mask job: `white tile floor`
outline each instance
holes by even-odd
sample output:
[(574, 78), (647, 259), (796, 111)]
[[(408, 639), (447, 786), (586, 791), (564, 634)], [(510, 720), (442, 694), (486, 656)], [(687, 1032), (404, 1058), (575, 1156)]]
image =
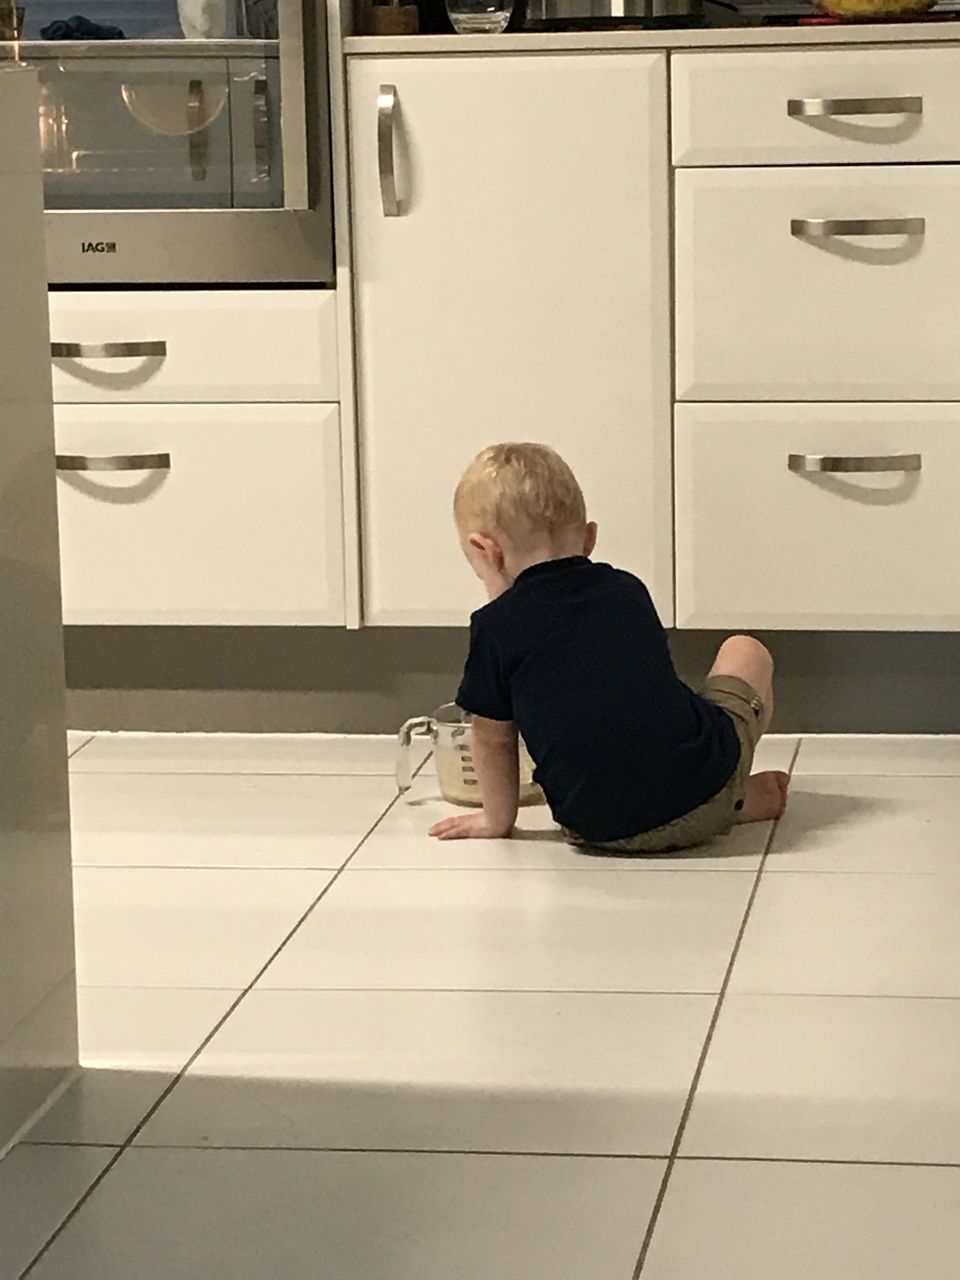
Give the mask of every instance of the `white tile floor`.
[(389, 739), (71, 735), (83, 1077), (0, 1166), (0, 1280), (308, 1280), (808, 1280), (886, 1280), (957, 1275), (960, 1221), (960, 738), (839, 739), (770, 740), (760, 767), (794, 764), (794, 804), (779, 828), (740, 829), (709, 855), (654, 861), (587, 858), (563, 846), (541, 809), (523, 812), (520, 840), (436, 845), (424, 830), (442, 809), (428, 762), (408, 801), (395, 801)]

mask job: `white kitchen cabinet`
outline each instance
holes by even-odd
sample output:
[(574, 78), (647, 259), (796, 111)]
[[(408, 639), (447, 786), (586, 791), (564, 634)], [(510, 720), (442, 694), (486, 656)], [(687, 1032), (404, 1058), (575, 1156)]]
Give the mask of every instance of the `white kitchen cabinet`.
[(336, 294), (330, 290), (267, 289), (233, 290), (55, 291), (50, 296), (54, 399), (59, 403), (324, 402), (339, 399)]
[[(344, 605), (339, 420), (336, 405), (251, 405), (59, 406), (56, 422), (65, 621), (74, 624), (128, 624), (335, 625), (344, 623)], [(98, 470), (106, 464), (126, 470)]]
[[(450, 513), (454, 486), (468, 460), (487, 443), (534, 439), (555, 446), (574, 466), (600, 529), (598, 555), (634, 570), (648, 582), (666, 622), (672, 618), (670, 451), (669, 228), (666, 59), (663, 54), (356, 57), (349, 61), (349, 89), (366, 621), (373, 624), (460, 625), (484, 596), (461, 556)], [(393, 211), (384, 166), (395, 158), (398, 207)], [(394, 86), (393, 113), (381, 86)]]
[(680, 400), (731, 401), (851, 400), (867, 401), (960, 399), (960, 360), (957, 355), (957, 282), (960, 277), (960, 166), (891, 166), (684, 170), (676, 177), (676, 395)]
[(671, 66), (673, 158), (677, 166), (860, 164), (960, 161), (960, 119), (956, 107), (956, 87), (960, 73), (960, 47), (945, 46), (886, 49), (819, 49), (692, 52), (674, 55)]
[[(684, 627), (885, 630), (960, 630), (960, 580), (955, 563), (960, 530), (957, 478), (960, 473), (960, 404), (888, 404), (680, 405), (676, 417), (677, 616)], [(817, 465), (837, 467), (834, 472), (816, 472)]]

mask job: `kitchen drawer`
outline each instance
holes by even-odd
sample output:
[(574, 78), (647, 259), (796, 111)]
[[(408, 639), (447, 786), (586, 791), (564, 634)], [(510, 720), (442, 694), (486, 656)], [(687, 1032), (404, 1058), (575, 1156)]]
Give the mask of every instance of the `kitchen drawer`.
[(680, 54), (672, 59), (673, 158), (676, 166), (693, 166), (960, 161), (960, 117), (956, 105), (956, 85), (960, 77), (960, 47), (902, 49), (781, 51)]
[[(80, 354), (53, 360), (54, 399), (60, 403), (190, 403), (334, 401), (338, 399), (336, 295), (330, 290), (280, 290), (173, 291), (159, 292), (51, 292), (51, 334), (54, 344), (79, 344)], [(85, 356), (82, 347), (119, 343), (119, 350)], [(133, 344), (134, 355), (123, 354), (126, 344)]]
[[(344, 622), (342, 515), (338, 408), (331, 406), (212, 406), (168, 407), (61, 406), (56, 412), (61, 550), (65, 622), (76, 624), (131, 624), (332, 625)], [(143, 468), (116, 473), (64, 469), (69, 460), (91, 455), (124, 457)]]
[[(815, 400), (951, 400), (960, 398), (957, 283), (960, 273), (960, 166), (890, 166), (855, 168), (686, 170), (676, 176), (676, 398), (714, 401)], [(817, 239), (817, 220), (869, 220), (866, 228), (839, 227), (843, 234)], [(889, 220), (905, 234), (849, 235), (849, 230), (889, 230)]]
[[(900, 630), (960, 630), (960, 577), (955, 566), (960, 527), (957, 479), (960, 474), (960, 407), (948, 404), (804, 405), (679, 405), (676, 415), (676, 505), (677, 623), (684, 627)], [(919, 457), (921, 470), (837, 474), (797, 473), (788, 466), (790, 454), (808, 458), (833, 454), (857, 469), (873, 458), (892, 468), (906, 468)]]

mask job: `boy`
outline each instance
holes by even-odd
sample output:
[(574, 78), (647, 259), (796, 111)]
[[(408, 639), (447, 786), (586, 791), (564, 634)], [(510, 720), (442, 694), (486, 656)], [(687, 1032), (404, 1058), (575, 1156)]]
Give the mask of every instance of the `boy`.
[(470, 649), (457, 702), (473, 716), (473, 755), (483, 803), (482, 812), (444, 819), (429, 832), (440, 839), (505, 837), (511, 833), (518, 811), (518, 733), (523, 736), (553, 815), (573, 844), (620, 853), (664, 853), (705, 843), (737, 823), (778, 819), (786, 808), (788, 777), (779, 771), (749, 776), (756, 746), (773, 713), (773, 660), (763, 645), (749, 636), (736, 636), (724, 642), (700, 695), (687, 688), (674, 671), (665, 635), (646, 587), (630, 574), (590, 560), (598, 530), (587, 518), (582, 490), (569, 467), (553, 450), (538, 444), (502, 444), (483, 451), (468, 468), (455, 491), (454, 514), (464, 554), (486, 587), (490, 602), (472, 616)]

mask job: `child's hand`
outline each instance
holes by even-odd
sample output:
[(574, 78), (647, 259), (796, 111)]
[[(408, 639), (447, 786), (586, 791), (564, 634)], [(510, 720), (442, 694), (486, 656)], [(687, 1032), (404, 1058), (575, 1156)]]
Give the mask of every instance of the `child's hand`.
[(441, 840), (463, 839), (502, 838), (509, 836), (511, 830), (494, 826), (484, 812), (465, 815), (460, 815), (444, 819), (430, 828), (428, 834)]

